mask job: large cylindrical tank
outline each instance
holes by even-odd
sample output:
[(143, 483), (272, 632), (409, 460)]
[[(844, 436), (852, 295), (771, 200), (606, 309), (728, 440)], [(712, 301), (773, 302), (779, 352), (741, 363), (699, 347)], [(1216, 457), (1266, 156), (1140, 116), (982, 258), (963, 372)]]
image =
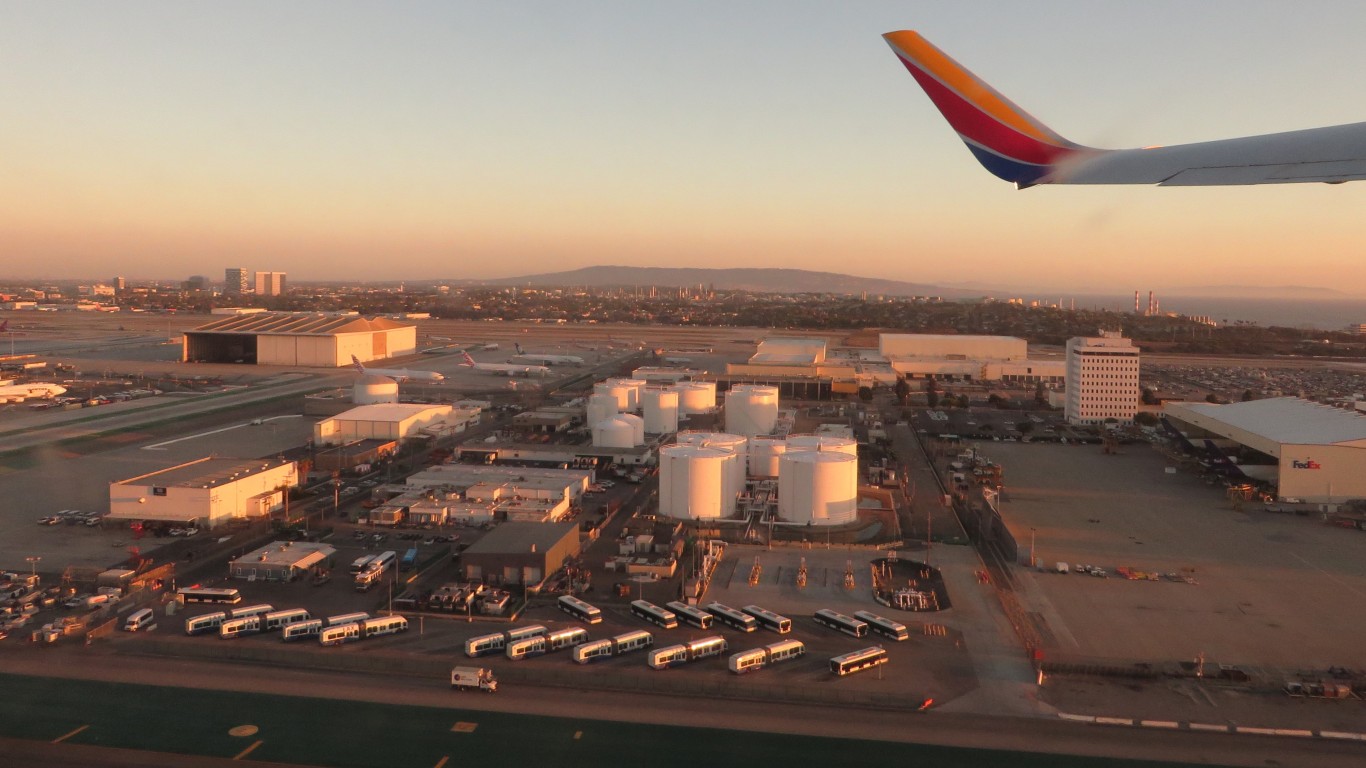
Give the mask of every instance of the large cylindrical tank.
[(396, 380), (382, 375), (370, 373), (360, 376), (356, 381), (353, 387), (353, 403), (358, 405), (393, 403), (398, 403), (399, 386)]
[(631, 397), (633, 392), (632, 388), (623, 384), (614, 384), (610, 382), (602, 382), (594, 385), (594, 394), (609, 394), (617, 400), (617, 411), (624, 412), (630, 410)]
[(660, 448), (660, 476), (659, 509), (661, 514), (678, 519), (717, 519), (729, 516), (733, 510), (733, 501), (725, 498), (727, 462), (734, 460), (734, 455), (721, 450), (693, 445), (670, 445)]
[(607, 385), (615, 387), (625, 387), (628, 391), (627, 395), (628, 405), (623, 411), (635, 411), (639, 409), (641, 405), (641, 393), (645, 386), (646, 382), (639, 380), (624, 378), (612, 378), (605, 381)]
[(644, 444), (645, 427), (645, 421), (640, 417), (633, 414), (620, 414), (615, 418), (630, 425), (632, 432), (634, 444), (638, 446)]
[(623, 420), (617, 415), (594, 425), (592, 429), (592, 443), (594, 447), (615, 448), (631, 448), (639, 444), (635, 442), (635, 431), (633, 425)]
[(611, 418), (618, 413), (618, 404), (615, 396), (605, 393), (594, 393), (588, 397), (586, 424), (594, 425)]
[(642, 395), (643, 412), (646, 432), (654, 434), (664, 434), (676, 432), (678, 428), (679, 406), (679, 396), (676, 391), (662, 388), (645, 388)]
[(698, 445), (722, 450), (735, 456), (736, 460), (728, 463), (727, 485), (724, 490), (727, 498), (733, 501), (744, 489), (747, 469), (746, 437), (733, 434), (695, 431), (687, 431), (678, 433), (677, 441), (682, 444)]
[(778, 516), (791, 524), (833, 525), (853, 522), (857, 515), (857, 457), (845, 453), (824, 451), (794, 451), (790, 451), (781, 457), (778, 481)]
[(758, 385), (737, 385), (725, 394), (725, 423), (727, 432), (751, 437), (772, 434), (777, 424), (779, 404), (779, 393), (777, 387)]
[(787, 450), (787, 445), (782, 439), (758, 437), (749, 441), (747, 453), (748, 457), (748, 474), (755, 477), (773, 478), (779, 475), (779, 459)]
[(857, 457), (857, 441), (848, 438), (824, 435), (809, 435), (793, 435), (788, 437), (786, 441), (788, 452), (805, 451), (817, 451), (843, 453)]
[(716, 391), (714, 382), (699, 382), (693, 381), (679, 383), (673, 387), (680, 394), (680, 414), (685, 415), (691, 415), (711, 412), (716, 406)]

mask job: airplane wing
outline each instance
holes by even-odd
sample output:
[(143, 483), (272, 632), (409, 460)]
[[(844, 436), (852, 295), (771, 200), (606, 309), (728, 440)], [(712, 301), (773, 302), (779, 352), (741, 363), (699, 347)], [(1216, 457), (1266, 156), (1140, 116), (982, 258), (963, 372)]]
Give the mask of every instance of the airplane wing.
[(982, 165), (990, 172), (1022, 189), (1041, 184), (1152, 184), (1166, 186), (1238, 185), (1313, 182), (1336, 183), (1366, 179), (1366, 122), (1174, 146), (1113, 150), (1090, 148), (1070, 142), (1044, 125), (912, 30), (886, 33), (884, 39)]

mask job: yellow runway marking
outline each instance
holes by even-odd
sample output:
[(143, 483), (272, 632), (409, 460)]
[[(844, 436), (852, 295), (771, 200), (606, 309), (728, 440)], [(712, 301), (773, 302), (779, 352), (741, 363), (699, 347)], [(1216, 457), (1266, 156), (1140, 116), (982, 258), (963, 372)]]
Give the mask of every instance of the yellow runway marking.
[(449, 756), (443, 756), (439, 762), (433, 768), (444, 768), (449, 759)]
[(50, 743), (60, 743), (82, 732), (87, 729), (90, 725), (83, 725), (55, 739)]
[(452, 732), (463, 733), (471, 733), (475, 731), (477, 727), (477, 723), (460, 721), (453, 725), (451, 729)]
[(257, 740), (233, 758), (234, 761), (243, 759), (263, 744), (263, 741)]

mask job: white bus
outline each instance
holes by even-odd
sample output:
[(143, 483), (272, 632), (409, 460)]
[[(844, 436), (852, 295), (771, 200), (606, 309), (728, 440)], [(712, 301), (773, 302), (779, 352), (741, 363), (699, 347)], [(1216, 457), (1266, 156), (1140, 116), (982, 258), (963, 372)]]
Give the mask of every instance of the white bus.
[(398, 633), (408, 629), (408, 622), (405, 617), (398, 615), (366, 619), (361, 622), (361, 631), (362, 637), (366, 638)]
[(238, 604), (242, 599), (239, 591), (234, 588), (199, 588), (182, 588), (177, 591), (178, 598), (184, 603)]
[(280, 630), (291, 624), (306, 621), (312, 618), (309, 612), (305, 609), (284, 609), (264, 614), (264, 622), (263, 631), (269, 631)]
[(686, 644), (689, 655), (689, 660), (696, 660), (722, 654), (728, 649), (728, 642), (721, 636), (712, 636), (692, 641)]
[(185, 625), (186, 634), (191, 636), (217, 630), (222, 623), (227, 619), (227, 614), (223, 612), (218, 612), (192, 617), (186, 620)]
[(364, 572), (375, 572), (382, 574), (392, 567), (395, 563), (397, 558), (397, 553), (394, 551), (384, 551), (374, 557), (363, 569)]
[(754, 617), (718, 602), (711, 602), (706, 607), (706, 611), (713, 615), (716, 621), (738, 631), (747, 632), (753, 632), (757, 630), (758, 624)]
[(830, 667), (832, 672), (840, 677), (872, 667), (887, 663), (888, 658), (884, 649), (876, 646), (830, 658)]
[(867, 623), (872, 631), (882, 635), (895, 641), (904, 641), (909, 639), (909, 633), (907, 627), (901, 623), (867, 611), (857, 611), (853, 616), (858, 619)]
[(509, 643), (547, 634), (549, 630), (543, 625), (531, 625), (511, 630), (473, 637), (466, 640), (464, 646), (464, 653), (471, 658), (504, 651)]
[(791, 630), (791, 620), (756, 605), (746, 605), (741, 610), (755, 619), (762, 627), (781, 634), (788, 634)]
[(666, 629), (674, 629), (678, 627), (678, 620), (675, 614), (650, 602), (642, 600), (631, 601), (630, 608), (631, 612), (638, 617)]
[(620, 655), (652, 646), (654, 641), (653, 635), (646, 631), (641, 630), (626, 633), (607, 639), (585, 642), (573, 648), (573, 659), (576, 663), (585, 664), (600, 659)]
[(282, 629), (282, 640), (288, 642), (299, 639), (316, 636), (320, 634), (323, 628), (323, 621), (320, 619), (311, 619), (286, 625)]
[(820, 609), (813, 614), (813, 620), (817, 623), (829, 628), (849, 635), (856, 638), (861, 638), (867, 636), (870, 626), (865, 622), (853, 617), (848, 616), (829, 609)]
[(235, 619), (261, 615), (274, 611), (274, 606), (269, 604), (256, 604), (230, 610), (230, 616)]
[(678, 601), (666, 602), (666, 607), (675, 613), (681, 621), (699, 629), (708, 629), (712, 626), (713, 616), (705, 611)]
[(787, 640), (732, 655), (728, 661), (728, 669), (735, 674), (743, 674), (747, 672), (757, 670), (785, 660), (797, 658), (805, 654), (805, 645), (801, 641)]
[(326, 626), (335, 626), (352, 623), (357, 623), (369, 618), (369, 614), (364, 612), (352, 613), (332, 616), (326, 618)]
[(125, 621), (123, 628), (125, 631), (134, 632), (149, 629), (153, 624), (155, 620), (155, 614), (152, 608), (143, 608), (129, 615)]
[(586, 642), (588, 638), (587, 630), (580, 628), (572, 628), (552, 632), (546, 635), (532, 637), (511, 642), (507, 645), (506, 654), (509, 659), (518, 660), (532, 656), (539, 655), (576, 646)]
[(326, 627), (319, 634), (319, 641), (322, 646), (339, 645), (348, 642), (361, 639), (361, 624), (357, 622)]
[(374, 559), (375, 555), (365, 555), (353, 561), (350, 567), (350, 572), (353, 576), (362, 573), (366, 568)]
[(674, 645), (654, 650), (650, 653), (647, 660), (648, 665), (654, 669), (666, 669), (689, 661), (687, 645)]
[(601, 611), (597, 608), (586, 602), (570, 595), (564, 595), (558, 598), (559, 609), (588, 624), (596, 624), (602, 621)]
[(260, 614), (237, 618), (231, 618), (222, 622), (219, 628), (220, 639), (229, 639), (244, 635), (261, 633), (263, 620)]
[(579, 664), (586, 664), (599, 659), (610, 658), (614, 652), (612, 639), (601, 639), (577, 645), (572, 652), (572, 660)]
[(373, 570), (366, 570), (354, 576), (353, 582), (355, 590), (359, 592), (364, 592), (379, 583), (383, 575), (383, 571)]

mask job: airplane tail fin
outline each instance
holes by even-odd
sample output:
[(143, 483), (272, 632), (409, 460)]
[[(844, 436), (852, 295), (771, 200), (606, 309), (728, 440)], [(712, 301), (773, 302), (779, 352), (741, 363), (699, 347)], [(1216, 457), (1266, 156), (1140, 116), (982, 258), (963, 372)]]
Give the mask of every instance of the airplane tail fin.
[(520, 343), (514, 343), (515, 350), (516, 354), (520, 355), (524, 353)]
[(998, 177), (1014, 183), (1021, 189), (1048, 181), (1047, 177), (1059, 161), (1087, 148), (1068, 141), (1030, 115), (915, 32), (904, 30), (882, 35), (898, 57), (981, 164)]
[(472, 358), (467, 351), (462, 352), (463, 361), (460, 365), (472, 367), (475, 365), (475, 362)]
[(352, 354), (351, 358), (353, 362), (353, 366), (359, 373), (363, 374), (366, 372), (364, 367), (362, 363), (358, 359), (356, 355)]

